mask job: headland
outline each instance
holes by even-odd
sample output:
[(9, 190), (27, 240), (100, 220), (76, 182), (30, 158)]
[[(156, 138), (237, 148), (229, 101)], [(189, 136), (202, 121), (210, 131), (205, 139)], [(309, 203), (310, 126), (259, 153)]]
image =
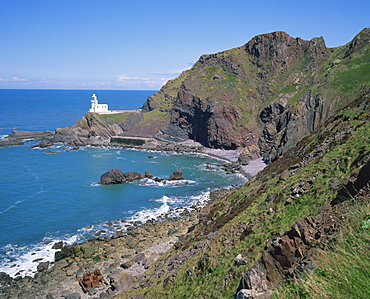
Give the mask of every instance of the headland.
[[(370, 29), (365, 28), (346, 45), (332, 49), (326, 47), (324, 39), (320, 37), (308, 41), (290, 36), (284, 32), (275, 32), (256, 36), (243, 46), (214, 54), (201, 56), (193, 67), (165, 85), (145, 102), (141, 111), (110, 114), (88, 113), (73, 126), (56, 130), (49, 142), (65, 142), (74, 146), (113, 146), (110, 141), (117, 135), (122, 142), (139, 143), (136, 148), (155, 150), (191, 151), (219, 156), (241, 167), (250, 165), (250, 180), (243, 186), (230, 190), (222, 190), (213, 194), (207, 206), (184, 212), (178, 218), (143, 224), (106, 238), (97, 237), (85, 243), (62, 247), (53, 266), (40, 264), (40, 271), (34, 278), (12, 279), (2, 275), (2, 290), (11, 296), (23, 291), (26, 295), (75, 298), (86, 298), (90, 296), (128, 298), (231, 298), (271, 298), (274, 292), (280, 298), (289, 298), (298, 291), (319, 297), (317, 289), (311, 287), (307, 280), (320, 280), (320, 269), (325, 269), (325, 276), (332, 275), (329, 284), (340, 290), (339, 273), (324, 267), (330, 262), (324, 258), (327, 252), (341, 252), (341, 239), (356, 245), (356, 240), (348, 238), (344, 232), (351, 230), (367, 240), (370, 172), (370, 72)], [(78, 290), (78, 280), (86, 272), (98, 267), (110, 283), (89, 290), (90, 295)], [(354, 256), (361, 256), (356, 265), (346, 263), (343, 269), (349, 269), (345, 282), (351, 277), (368, 277), (368, 270), (361, 266), (370, 260), (361, 253), (361, 246), (354, 245), (350, 248), (360, 248)], [(269, 164), (257, 174), (253, 170), (261, 167), (261, 160)], [(369, 288), (358, 289), (365, 298)], [(336, 263), (344, 257), (339, 254)]]

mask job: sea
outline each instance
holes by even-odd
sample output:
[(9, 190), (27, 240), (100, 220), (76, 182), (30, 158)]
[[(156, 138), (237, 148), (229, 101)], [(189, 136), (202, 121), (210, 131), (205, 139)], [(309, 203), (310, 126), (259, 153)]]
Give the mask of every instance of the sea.
[[(186, 209), (191, 211), (194, 205), (205, 205), (209, 199), (210, 192), (220, 188), (229, 188), (245, 183), (246, 179), (242, 175), (226, 173), (222, 167), (223, 161), (202, 154), (179, 154), (174, 152), (148, 151), (130, 149), (99, 147), (80, 147), (77, 151), (65, 144), (57, 144), (50, 148), (29, 148), (39, 142), (38, 140), (26, 140), (24, 146), (0, 147), (0, 272), (4, 272), (13, 277), (35, 276), (38, 263), (48, 261), (53, 263), (56, 250), (52, 246), (57, 242), (68, 244), (83, 242), (97, 235), (108, 236), (119, 230), (124, 230), (138, 222), (144, 223), (153, 219), (159, 220), (165, 217), (178, 217)], [(121, 110), (141, 108), (146, 99), (156, 91), (150, 90), (134, 91), (122, 90), (20, 90), (0, 89), (0, 138), (4, 138), (14, 130), (38, 131), (53, 130), (72, 125), (89, 110), (91, 97), (94, 92), (100, 103), (108, 104), (110, 110)], [(168, 178), (177, 168), (183, 171), (184, 180), (164, 183), (148, 179), (117, 185), (102, 186), (98, 184), (100, 175), (118, 166), (122, 171), (151, 172), (155, 177)]]

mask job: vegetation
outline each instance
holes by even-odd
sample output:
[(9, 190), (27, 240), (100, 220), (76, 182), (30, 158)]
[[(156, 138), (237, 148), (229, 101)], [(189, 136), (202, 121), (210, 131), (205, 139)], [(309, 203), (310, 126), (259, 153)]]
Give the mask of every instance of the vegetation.
[(110, 124), (117, 124), (125, 122), (133, 113), (139, 113), (134, 111), (135, 112), (127, 112), (111, 114), (100, 114), (99, 117), (107, 123)]
[[(244, 186), (233, 191), (231, 195), (209, 206), (206, 218), (189, 233), (183, 246), (169, 251), (148, 272), (147, 279), (150, 283), (149, 287), (127, 291), (123, 298), (144, 293), (149, 298), (231, 298), (235, 293), (241, 277), (259, 258), (274, 237), (281, 236), (290, 229), (291, 225), (300, 219), (317, 213), (322, 206), (336, 198), (339, 189), (349, 181), (370, 158), (370, 138), (369, 103), (365, 101), (365, 104), (352, 105), (338, 114), (317, 132), (303, 139), (298, 145), (287, 152), (279, 159), (267, 167), (263, 171)], [(206, 239), (210, 244), (180, 265), (168, 276), (156, 275), (156, 269), (159, 265), (176, 264), (176, 258), (197, 248)], [(280, 178), (282, 172), (294, 164), (303, 163), (303, 157), (310, 162), (286, 179)], [(279, 291), (289, 298), (291, 290), (301, 295), (308, 291), (297, 282), (286, 290)], [(312, 185), (304, 192), (297, 197), (292, 190), (298, 185), (308, 180), (312, 180)], [(234, 259), (239, 254), (246, 256), (250, 262), (245, 266), (235, 266)], [(330, 281), (329, 270), (319, 272)], [(365, 244), (357, 243), (369, 247), (368, 239), (363, 236), (362, 240)], [(267, 200), (269, 195), (279, 194), (271, 201)], [(349, 244), (355, 248), (356, 244), (351, 243), (355, 237), (350, 237)], [(369, 233), (368, 230), (362, 229), (361, 234)], [(363, 216), (362, 220), (368, 220), (370, 216)], [(359, 248), (366, 256), (368, 251)], [(368, 222), (359, 222), (366, 226)]]
[(318, 270), (307, 274), (302, 274), (299, 278), (281, 285), (277, 290), (274, 297), (277, 298), (360, 298), (370, 298), (369, 282), (370, 276), (370, 270), (368, 266), (370, 263), (370, 228), (369, 224), (370, 214), (370, 206), (369, 195), (364, 198), (359, 198), (359, 200), (348, 214), (347, 223), (342, 227), (341, 236), (332, 247), (321, 250), (317, 261), (318, 266)]
[[(312, 103), (301, 100), (304, 95), (309, 94), (311, 100), (324, 98), (327, 105), (321, 115), (313, 107), (310, 115), (315, 131), (307, 132), (282, 155), (246, 184), (209, 205), (202, 213), (199, 224), (195, 226), (184, 236), (184, 240), (177, 244), (151, 265), (142, 281), (125, 291), (120, 298), (130, 298), (144, 294), (146, 298), (232, 298), (236, 291), (242, 275), (258, 261), (273, 239), (285, 235), (294, 223), (303, 218), (316, 215), (323, 206), (336, 199), (345, 185), (354, 180), (363, 166), (370, 162), (370, 108), (368, 91), (370, 79), (370, 43), (361, 41), (362, 36), (370, 34), (370, 29), (365, 29), (349, 45), (328, 50), (321, 39), (307, 41), (292, 39), (282, 58), (273, 51), (265, 57), (248, 51), (246, 46), (215, 54), (202, 56), (192, 68), (168, 83), (148, 100), (142, 113), (136, 118), (126, 115), (116, 115), (117, 119), (106, 117), (105, 122), (123, 122), (133, 126), (148, 127), (156, 123), (166, 123), (178, 114), (184, 124), (188, 118), (200, 115), (191, 112), (197, 109), (209, 117), (220, 118), (231, 123), (228, 132), (232, 136), (239, 128), (246, 128), (260, 137), (264, 128), (260, 118), (261, 111), (273, 102), (282, 105), (291, 119), (300, 119), (300, 113)], [(276, 298), (340, 298), (344, 290), (349, 298), (369, 298), (366, 283), (370, 273), (365, 267), (369, 261), (369, 232), (370, 220), (368, 204), (364, 201), (351, 215), (339, 241), (322, 248), (318, 270), (313, 273), (296, 275), (297, 281), (284, 281), (275, 294)], [(233, 261), (240, 254), (248, 259), (247, 265), (238, 265)], [(295, 125), (306, 126), (308, 117)], [(316, 117), (322, 120), (319, 127), (315, 122)], [(282, 137), (281, 144), (288, 141)]]

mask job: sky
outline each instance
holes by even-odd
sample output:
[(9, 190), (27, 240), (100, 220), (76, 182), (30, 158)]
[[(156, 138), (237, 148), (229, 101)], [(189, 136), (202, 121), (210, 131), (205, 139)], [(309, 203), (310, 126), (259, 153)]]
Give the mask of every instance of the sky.
[(119, 90), (158, 90), (170, 79), (177, 77), (181, 72), (191, 67), (201, 55), (215, 53), (243, 45), (256, 35), (276, 31), (284, 31), (293, 37), (300, 37), (306, 40), (316, 37), (323, 36), (328, 47), (335, 47), (347, 44), (363, 29), (370, 26), (370, 0), (335, 1), (331, 0), (291, 1), (208, 0), (169, 1), (165, 0), (137, 0), (133, 1), (121, 0), (0, 0), (0, 89), (96, 89)]

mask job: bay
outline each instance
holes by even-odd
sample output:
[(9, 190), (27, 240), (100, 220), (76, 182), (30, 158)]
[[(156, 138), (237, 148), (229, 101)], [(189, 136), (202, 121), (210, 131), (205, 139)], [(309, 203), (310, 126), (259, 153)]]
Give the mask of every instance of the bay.
[[(127, 224), (157, 218), (170, 212), (174, 215), (200, 201), (207, 201), (210, 191), (220, 187), (226, 188), (232, 185), (245, 183), (245, 178), (236, 174), (227, 174), (220, 166), (222, 162), (203, 155), (140, 151), (130, 149), (85, 147), (71, 151), (68, 145), (58, 144), (51, 148), (43, 149), (28, 149), (37, 142), (32, 140), (21, 146), (0, 148), (0, 272), (5, 272), (13, 276), (34, 275), (37, 265), (35, 260), (52, 261), (55, 251), (51, 246), (59, 240), (66, 243), (81, 242), (92, 237), (98, 232), (107, 235), (118, 229), (124, 229)], [(88, 111), (92, 93), (96, 93), (100, 103), (109, 103), (109, 109), (135, 109), (141, 107), (144, 102), (155, 91), (100, 91), (72, 90), (0, 90), (0, 135), (7, 135), (13, 130), (53, 130), (58, 127), (72, 125)], [(167, 178), (177, 169), (182, 169), (185, 180), (168, 184), (160, 183), (147, 179), (121, 185), (103, 186), (97, 184), (101, 174), (117, 166), (123, 171), (149, 172), (158, 177)]]

